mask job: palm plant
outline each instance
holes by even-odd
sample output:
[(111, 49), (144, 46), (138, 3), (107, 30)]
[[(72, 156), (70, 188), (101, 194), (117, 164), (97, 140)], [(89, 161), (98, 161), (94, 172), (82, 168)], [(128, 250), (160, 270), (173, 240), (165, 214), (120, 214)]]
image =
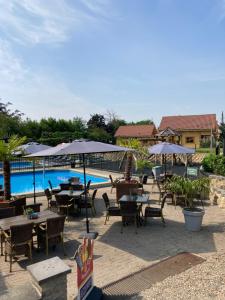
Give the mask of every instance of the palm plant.
[(8, 200), (11, 198), (11, 192), (10, 173), (11, 173), (10, 166), (10, 161), (14, 156), (15, 151), (25, 142), (26, 138), (24, 137), (19, 137), (15, 135), (14, 135), (9, 138), (8, 142), (3, 141), (5, 140), (0, 140), (0, 159), (3, 163), (3, 168), (4, 188), (4, 198)]

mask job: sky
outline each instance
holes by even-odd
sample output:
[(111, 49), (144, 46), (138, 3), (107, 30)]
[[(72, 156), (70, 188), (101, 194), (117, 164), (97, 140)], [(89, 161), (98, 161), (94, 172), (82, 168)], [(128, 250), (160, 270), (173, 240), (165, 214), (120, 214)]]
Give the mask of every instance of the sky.
[(225, 108), (225, 0), (55, 0), (0, 0), (0, 97), (3, 102), (12, 102), (14, 108), (23, 112), (27, 118), (38, 119), (45, 117), (63, 118), (68, 119), (78, 116), (87, 120), (91, 114), (113, 111), (121, 118), (131, 121), (151, 119), (158, 125), (163, 115), (176, 115), (216, 113), (219, 121), (221, 113)]

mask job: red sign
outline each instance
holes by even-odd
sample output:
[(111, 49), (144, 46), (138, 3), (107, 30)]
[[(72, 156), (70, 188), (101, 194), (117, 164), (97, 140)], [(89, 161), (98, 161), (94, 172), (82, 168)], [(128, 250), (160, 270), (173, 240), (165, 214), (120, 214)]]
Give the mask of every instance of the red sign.
[(82, 243), (79, 247), (75, 255), (75, 259), (77, 263), (77, 275), (78, 295), (78, 299), (81, 300), (85, 299), (92, 289), (93, 287), (93, 281), (92, 277), (93, 271), (93, 249), (94, 241), (90, 239), (85, 238)]

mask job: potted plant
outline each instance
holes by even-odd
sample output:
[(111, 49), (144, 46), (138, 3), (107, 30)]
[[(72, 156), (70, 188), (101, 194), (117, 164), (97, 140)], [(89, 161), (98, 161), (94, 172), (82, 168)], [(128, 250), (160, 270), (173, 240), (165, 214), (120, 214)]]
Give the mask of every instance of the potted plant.
[(28, 210), (27, 208), (25, 212), (26, 214), (28, 219), (31, 219), (32, 217), (32, 215), (34, 212), (32, 208), (28, 208)]
[(186, 207), (183, 208), (183, 211), (185, 223), (186, 228), (190, 231), (199, 231), (201, 228), (203, 217), (205, 213), (204, 209), (194, 207), (194, 200), (196, 196), (196, 194), (202, 191), (202, 186), (199, 185), (199, 179), (195, 180), (186, 179), (184, 183), (184, 189), (186, 197)]

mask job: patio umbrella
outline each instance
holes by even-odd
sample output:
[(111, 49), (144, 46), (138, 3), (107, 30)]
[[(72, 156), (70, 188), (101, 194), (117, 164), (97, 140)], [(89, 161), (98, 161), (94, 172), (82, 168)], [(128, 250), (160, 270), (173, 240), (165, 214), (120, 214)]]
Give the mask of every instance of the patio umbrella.
[[(83, 166), (84, 182), (84, 191), (85, 201), (87, 205), (87, 201), (86, 178), (86, 170), (85, 159), (86, 155), (100, 153), (121, 152), (134, 151), (128, 148), (94, 141), (86, 140), (76, 140), (71, 143), (63, 143), (52, 148), (48, 149), (27, 156), (25, 157), (32, 158), (36, 158), (53, 156), (68, 155), (73, 155), (80, 154), (82, 157)], [(96, 233), (92, 234), (89, 231), (89, 224), (87, 206), (86, 204), (86, 231), (88, 235), (89, 236), (96, 237)]]
[(36, 143), (38, 142), (31, 142), (20, 146), (17, 152), (15, 153), (17, 154), (21, 154), (23, 153), (27, 155), (32, 154), (48, 149), (52, 148), (52, 147), (47, 145)]
[(195, 149), (189, 148), (179, 145), (171, 143), (166, 142), (162, 142), (162, 143), (157, 144), (148, 148), (149, 153), (152, 154), (158, 154), (165, 155), (165, 174), (166, 172), (166, 155), (169, 154), (193, 154), (195, 153)]
[[(15, 155), (27, 154), (26, 155), (32, 154), (48, 149), (53, 148), (50, 146), (46, 145), (35, 142), (30, 142), (26, 144), (20, 146), (15, 153)], [(36, 199), (35, 194), (35, 161), (33, 161), (33, 177), (34, 183), (33, 181), (34, 191), (34, 203)]]

